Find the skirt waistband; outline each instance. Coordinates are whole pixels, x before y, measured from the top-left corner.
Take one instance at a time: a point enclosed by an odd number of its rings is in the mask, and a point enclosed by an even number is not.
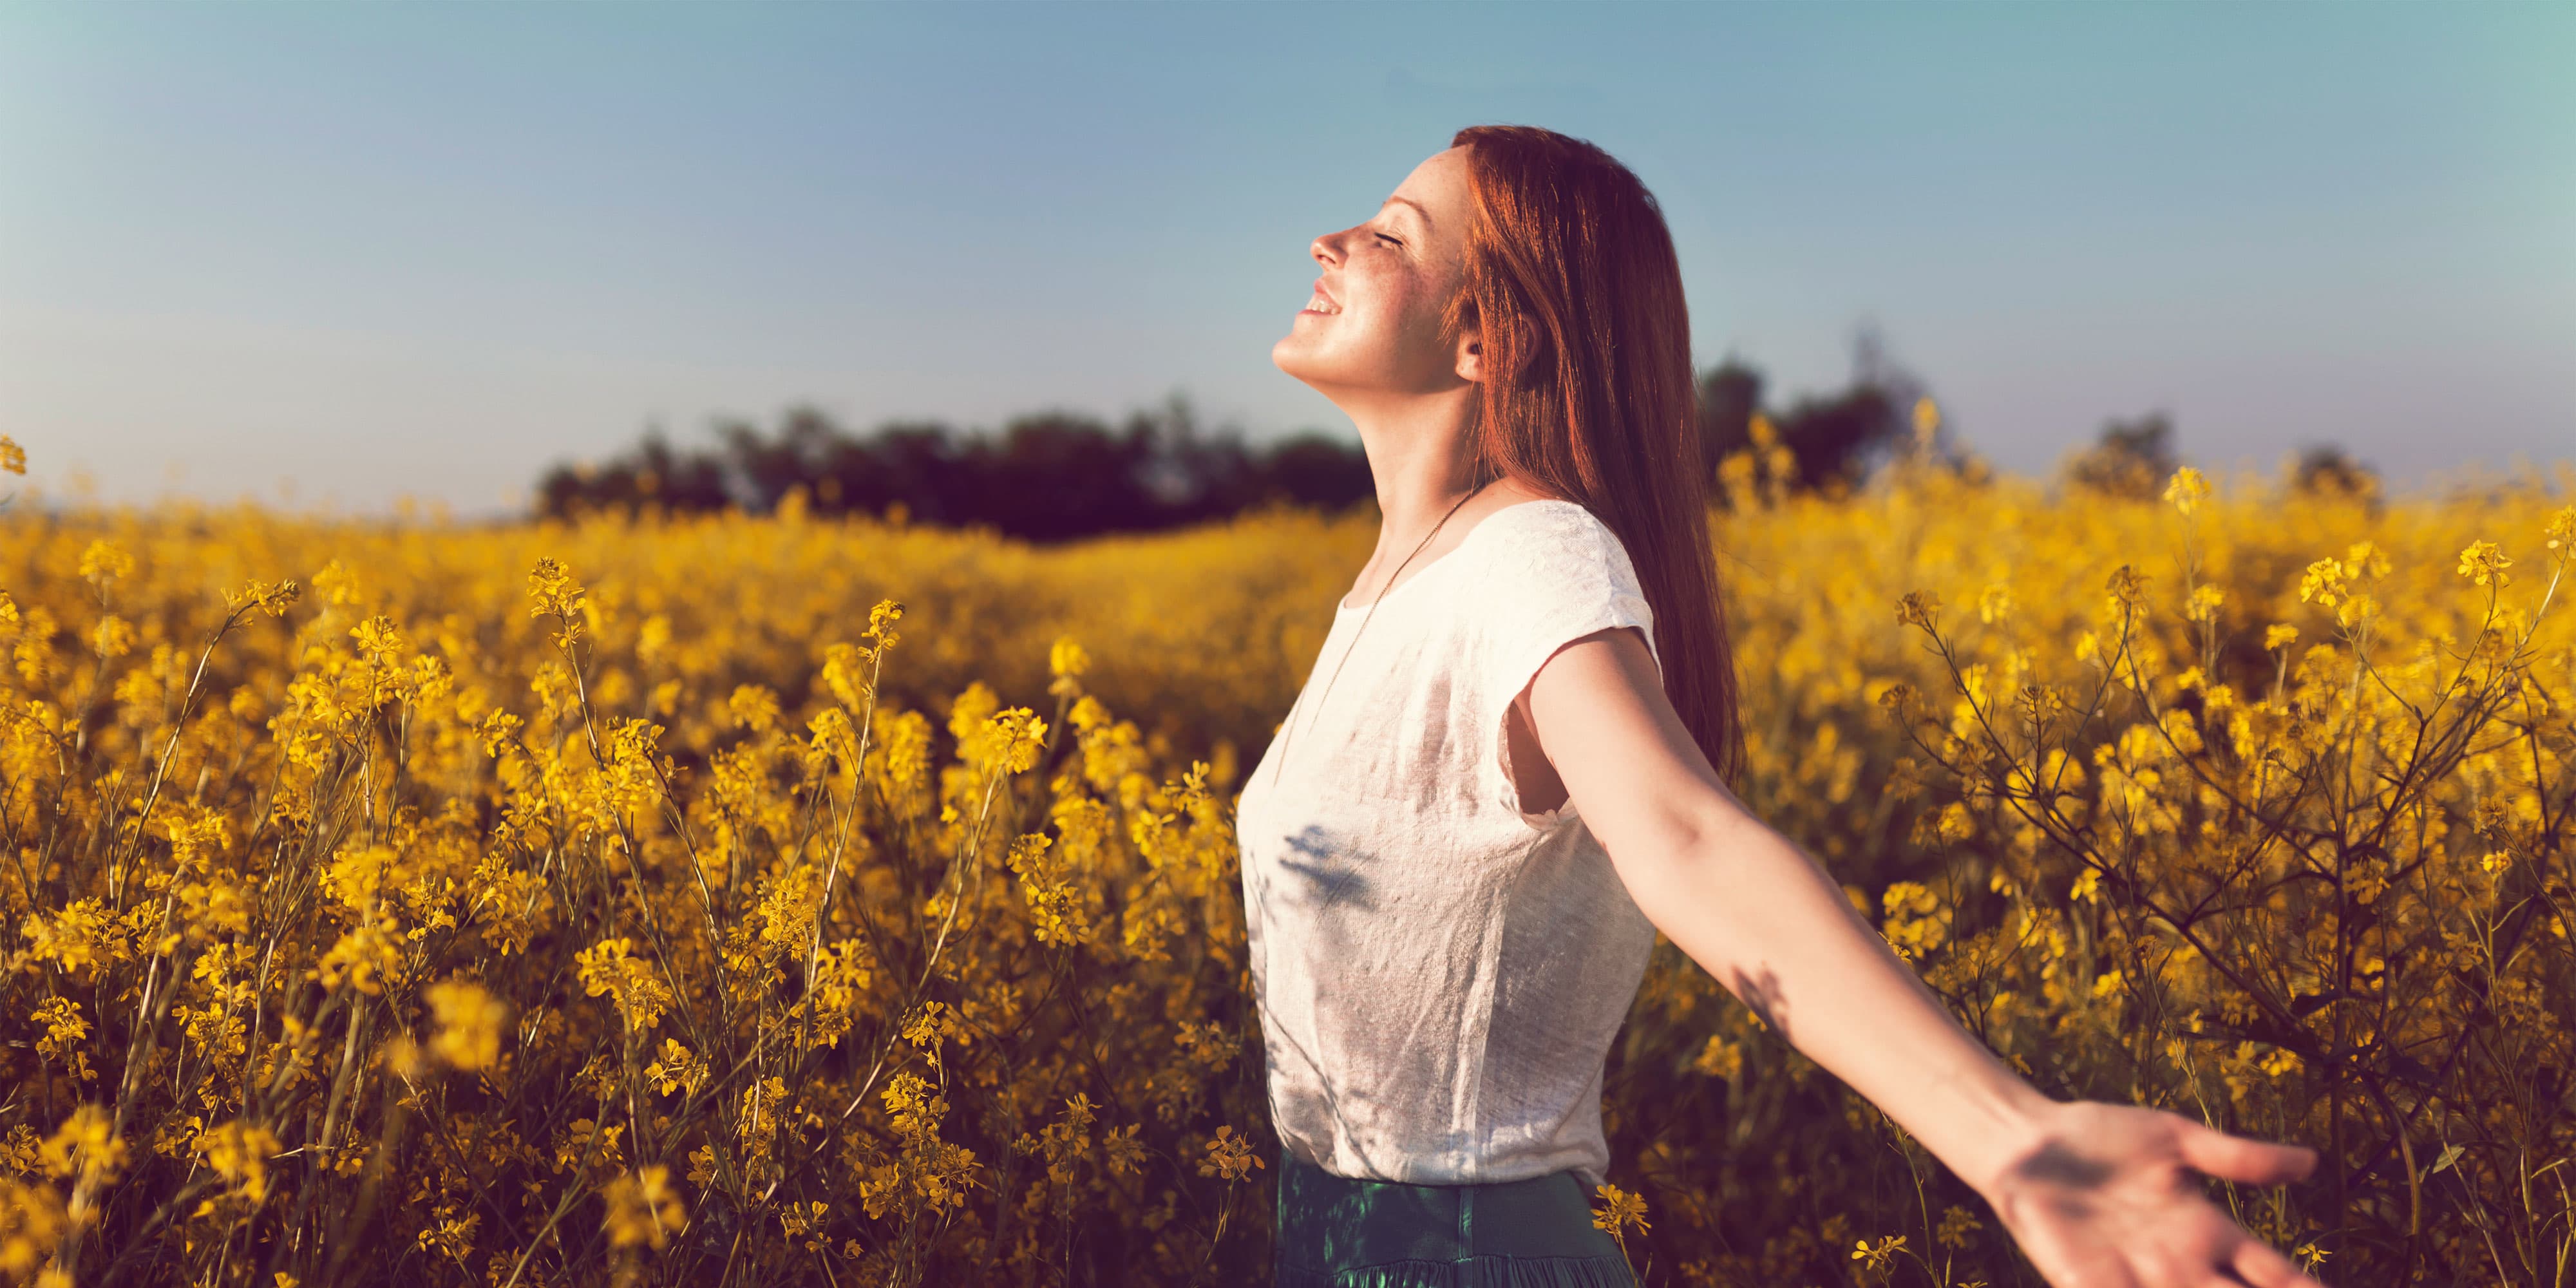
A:
[[[1484,1257],[1609,1259],[1620,1268],[1620,1283],[1629,1282],[1622,1253],[1610,1235],[1594,1226],[1591,1205],[1578,1178],[1569,1170],[1517,1181],[1462,1185],[1423,1185],[1344,1178],[1292,1156],[1283,1149],[1278,1156],[1279,1234],[1283,1264],[1325,1272],[1397,1262],[1449,1263]]]

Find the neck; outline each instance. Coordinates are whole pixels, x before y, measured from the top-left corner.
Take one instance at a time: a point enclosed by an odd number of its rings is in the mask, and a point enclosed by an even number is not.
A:
[[[1409,550],[1478,485],[1471,432],[1475,422],[1477,385],[1468,385],[1385,404],[1346,407],[1359,432],[1374,482],[1381,519],[1378,550]]]

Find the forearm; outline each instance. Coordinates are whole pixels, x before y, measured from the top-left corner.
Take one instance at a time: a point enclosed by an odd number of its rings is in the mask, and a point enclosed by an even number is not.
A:
[[[1768,826],[1748,821],[1706,836],[1687,853],[1624,875],[1641,906],[1666,937],[1761,1015],[1794,1047],[1878,1106],[1944,1163],[1983,1193],[2003,1166],[2035,1144],[2054,1101],[2038,1092],[1955,1021],[1917,975],[1855,911],[1840,889],[1794,844]]]

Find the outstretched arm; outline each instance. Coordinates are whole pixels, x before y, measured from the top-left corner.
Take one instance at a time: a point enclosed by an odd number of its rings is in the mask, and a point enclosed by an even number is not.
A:
[[[2093,1101],[2060,1102],[2041,1094],[1961,1026],[1801,849],[1750,814],[1719,778],[1667,700],[1641,633],[1623,626],[1570,642],[1543,666],[1517,703],[1569,795],[1641,910],[1671,940],[1800,1051],[1874,1103],[1987,1199],[2032,1261],[2056,1288],[2197,1288],[2241,1280],[2261,1288],[2322,1288],[2208,1202],[2189,1175],[2193,1171],[2261,1185],[2299,1179],[2315,1165],[2314,1151],[2232,1136],[2175,1113]]]

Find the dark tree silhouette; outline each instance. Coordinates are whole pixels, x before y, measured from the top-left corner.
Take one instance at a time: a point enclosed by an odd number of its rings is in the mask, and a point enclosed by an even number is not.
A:
[[[1311,431],[1251,449],[1233,429],[1203,435],[1187,402],[1176,397],[1160,408],[1137,412],[1118,427],[1073,412],[1051,409],[1014,418],[996,435],[961,433],[940,422],[890,421],[865,437],[850,434],[819,409],[800,405],[785,412],[774,432],[730,417],[715,424],[713,448],[676,452],[656,428],[633,450],[596,466],[557,465],[539,483],[536,506],[543,516],[568,516],[591,510],[684,512],[733,508],[765,514],[799,490],[810,512],[825,515],[864,513],[950,526],[986,526],[1019,539],[1050,543],[1112,532],[1151,531],[1218,519],[1267,503],[1338,509],[1373,496],[1372,479],[1358,444]]]
[[[2382,483],[2376,468],[2353,459],[2342,446],[2332,443],[2314,443],[2304,446],[2289,465],[2287,484],[2290,491],[2303,496],[2347,499],[2361,502],[2374,515],[2382,508]]]
[[[1015,417],[997,434],[962,432],[939,421],[890,421],[860,437],[812,406],[790,407],[772,431],[736,417],[718,420],[708,449],[676,450],[656,427],[634,448],[597,465],[558,464],[540,478],[535,505],[542,516],[563,517],[598,510],[675,513],[729,509],[767,514],[796,492],[815,515],[866,514],[955,527],[983,526],[1026,541],[1057,542],[1116,532],[1147,532],[1212,521],[1270,504],[1336,510],[1374,498],[1373,478],[1356,440],[1309,430],[1252,447],[1231,427],[1203,434],[1188,402],[1177,395],[1116,425],[1060,408]],[[1874,331],[1858,336],[1852,385],[1839,393],[1805,397],[1770,419],[1797,462],[1794,485],[1836,493],[1854,487],[1911,440],[1911,414],[1923,383],[1886,360]],[[1700,377],[1697,416],[1716,501],[1714,468],[1727,454],[1750,445],[1752,418],[1763,413],[1764,377],[1732,356]]]
[[[1913,407],[1926,394],[1926,383],[1891,360],[1876,328],[1864,327],[1855,335],[1853,375],[1847,388],[1832,394],[1802,396],[1785,411],[1765,412],[1762,372],[1732,355],[1700,376],[1698,416],[1705,460],[1711,471],[1713,500],[1725,501],[1723,489],[1715,487],[1716,471],[1728,454],[1751,448],[1753,417],[1764,414],[1795,461],[1794,488],[1841,494],[1854,490],[1911,443]],[[1934,439],[1935,456],[1953,460],[1945,428]]]
[[[2107,422],[2094,445],[2066,457],[2062,477],[2071,487],[2103,495],[2132,499],[2152,499],[2159,495],[2179,464],[2172,443],[2172,424],[2165,412],[2156,411],[2126,423],[2115,419]]]
[[[1329,508],[1348,503],[1343,498],[1373,496],[1373,477],[1364,455],[1349,448],[1342,440],[1309,431],[1274,444],[1263,472],[1264,493],[1258,500],[1283,502],[1299,506]]]
[[[701,453],[682,454],[673,449],[658,426],[647,430],[635,451],[604,468],[586,470],[558,465],[541,479],[535,503],[541,514],[561,514],[577,508],[608,506],[627,509],[705,510],[723,508],[731,502],[722,468],[716,460]]]
[[[1731,452],[1749,449],[1752,442],[1750,426],[1753,417],[1762,411],[1764,374],[1730,354],[1722,363],[1703,372],[1698,381],[1698,417],[1705,460],[1714,481],[1718,464]]]

